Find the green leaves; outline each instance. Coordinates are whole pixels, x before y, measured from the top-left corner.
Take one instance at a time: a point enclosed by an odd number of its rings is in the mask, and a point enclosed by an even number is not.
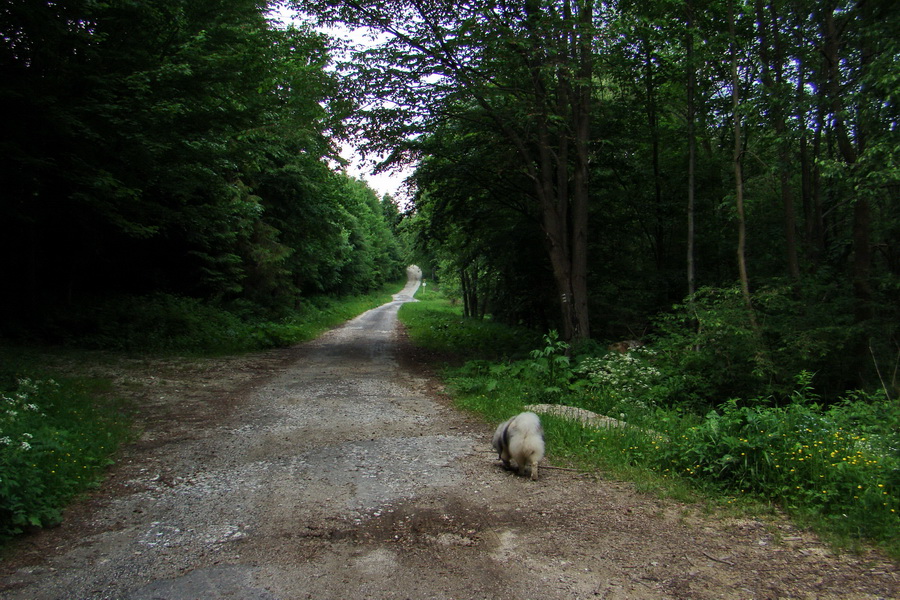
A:
[[[127,422],[112,402],[95,398],[90,388],[76,381],[40,380],[25,378],[13,390],[0,390],[0,542],[28,527],[41,527],[58,523],[61,519],[61,510],[74,496],[96,485],[116,448],[129,435]]]
[[[8,124],[0,146],[4,160],[0,180],[9,201],[0,204],[0,266],[17,293],[4,299],[3,317],[18,323],[26,316],[38,321],[62,306],[89,297],[162,292],[208,298],[223,303],[246,299],[277,315],[296,307],[298,294],[356,292],[377,287],[400,273],[403,253],[371,192],[333,171],[328,162],[347,109],[336,74],[328,69],[327,38],[307,27],[275,29],[266,20],[267,5],[254,0],[215,0],[200,4],[178,0],[127,2],[16,3],[0,15],[3,28],[16,42],[0,46],[0,98]]]
[[[671,443],[663,446],[658,465],[689,478],[710,481],[733,494],[752,494],[779,501],[796,513],[806,515],[816,514],[830,521],[829,528],[842,534],[896,543],[900,512],[900,488],[894,474],[898,468],[896,453],[889,448],[896,440],[898,411],[883,415],[877,426],[871,419],[891,404],[878,397],[859,398],[827,409],[817,406],[806,376],[801,375],[791,402],[781,407],[772,407],[763,402],[751,402],[749,406],[731,400],[707,415],[700,424],[672,434]],[[874,426],[863,431],[853,416],[858,411],[861,418]]]
[[[528,368],[523,375],[536,383],[546,396],[550,398],[558,398],[568,387],[569,383],[573,376],[569,353],[569,344],[559,339],[558,331],[552,330],[543,336],[544,346],[533,350],[530,354],[532,360],[527,363]]]

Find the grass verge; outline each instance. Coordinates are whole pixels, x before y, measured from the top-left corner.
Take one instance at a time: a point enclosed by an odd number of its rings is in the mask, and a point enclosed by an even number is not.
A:
[[[400,311],[400,319],[408,326],[410,338],[416,345],[441,354],[467,360],[476,359],[497,360],[522,358],[539,342],[540,336],[525,328],[514,328],[485,319],[471,319],[463,318],[459,307],[444,298],[437,287],[433,284],[419,289],[416,295],[418,302],[404,304]]]
[[[202,355],[235,353],[289,345],[315,338],[323,332],[365,311],[390,301],[392,296],[405,285],[405,280],[392,282],[369,293],[339,298],[319,297],[304,298],[294,310],[278,318],[267,315],[258,307],[248,304],[218,305],[194,298],[161,293],[148,295],[110,298],[82,304],[60,314],[48,316],[40,327],[34,330],[17,332],[16,340],[39,340],[45,343],[80,348],[133,352],[173,353]]]

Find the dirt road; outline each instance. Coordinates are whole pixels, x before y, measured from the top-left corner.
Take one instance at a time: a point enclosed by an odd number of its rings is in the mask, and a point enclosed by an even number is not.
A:
[[[92,367],[97,375],[114,376],[118,390],[138,402],[143,436],[126,450],[103,487],[69,511],[62,526],[20,539],[0,562],[0,597],[10,600],[103,598],[136,600],[239,599],[435,599],[900,598],[900,576],[895,566],[875,555],[835,556],[813,536],[779,521],[763,522],[704,515],[696,508],[637,494],[630,485],[548,468],[536,483],[503,471],[489,450],[491,428],[453,409],[441,397],[436,383],[415,366],[414,353],[396,323],[397,309],[415,293],[415,278],[393,301],[303,346],[250,356],[198,361],[104,359]]]

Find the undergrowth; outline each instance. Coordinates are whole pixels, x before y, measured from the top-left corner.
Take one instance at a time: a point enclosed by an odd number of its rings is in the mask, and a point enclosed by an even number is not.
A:
[[[900,406],[881,397],[854,394],[827,408],[818,404],[807,374],[801,374],[797,391],[782,404],[773,405],[768,399],[755,399],[748,403],[729,400],[704,416],[698,425],[671,430],[672,440],[655,453],[653,465],[696,480],[713,483],[733,494],[747,494],[773,499],[789,513],[845,540],[868,539],[886,544],[897,555],[900,532],[900,441]]]
[[[419,302],[403,304],[400,313],[404,323],[416,323],[409,331],[410,338],[418,345],[445,355],[456,355],[460,357],[497,360],[525,356],[541,338],[532,331],[522,328],[514,328],[485,319],[464,319],[459,308],[444,299],[435,286],[420,287],[415,297]]]
[[[14,337],[17,342],[42,342],[84,348],[120,351],[224,354],[285,346],[313,339],[323,332],[361,313],[390,301],[392,294],[400,290],[406,279],[386,284],[382,289],[356,296],[336,298],[326,296],[305,298],[291,311],[276,317],[265,313],[251,304],[214,304],[194,298],[161,293],[144,296],[123,296],[86,304],[47,318],[37,330],[18,332]]]
[[[549,455],[557,461],[635,481],[640,488],[684,500],[703,497],[720,506],[745,506],[756,510],[774,504],[802,524],[813,527],[837,545],[852,547],[862,542],[879,544],[895,558],[900,558],[900,405],[882,394],[853,392],[837,402],[825,403],[816,394],[811,373],[798,372],[792,391],[784,395],[737,399],[718,399],[673,401],[685,387],[685,373],[669,368],[651,347],[627,353],[596,351],[576,356],[551,332],[528,353],[501,351],[502,334],[493,328],[485,338],[471,342],[474,349],[492,343],[496,356],[517,356],[516,360],[488,360],[482,355],[443,372],[456,403],[496,424],[532,404],[563,404],[582,408],[619,420],[623,426],[604,428],[585,427],[573,421],[542,414]],[[484,331],[469,323],[445,300],[436,295],[402,309],[400,315],[414,340],[431,348],[448,346],[466,351],[454,342],[456,325],[467,328],[466,336],[477,336]]]
[[[116,449],[129,436],[129,421],[117,403],[102,399],[104,382],[82,380],[32,379],[25,376],[0,394],[0,542],[30,527],[40,527],[59,523],[61,511],[72,498],[98,484]]]

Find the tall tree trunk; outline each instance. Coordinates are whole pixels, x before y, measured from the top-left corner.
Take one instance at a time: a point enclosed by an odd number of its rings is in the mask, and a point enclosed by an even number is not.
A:
[[[796,87],[796,100],[797,112],[794,116],[799,123],[799,143],[800,189],[801,205],[805,227],[803,240],[806,258],[811,262],[814,267],[818,266],[819,256],[817,249],[816,223],[820,216],[814,211],[813,194],[813,161],[810,155],[809,124],[804,106],[805,88],[807,84],[806,65],[800,60],[799,71]]]
[[[591,94],[593,87],[593,23],[592,0],[582,0],[578,15],[577,28],[573,44],[578,63],[574,103],[574,136],[575,158],[573,181],[573,299],[575,315],[575,339],[586,339],[590,337],[590,327],[588,297],[588,251],[590,130],[591,112]]]
[[[862,196],[857,198],[854,206],[853,233],[852,237],[854,249],[853,278],[853,283],[857,304],[857,318],[862,321],[870,319],[874,316],[873,301],[873,291],[871,283],[871,207],[868,198]]]
[[[811,234],[813,242],[813,255],[817,265],[821,263],[826,253],[828,245],[827,233],[823,200],[823,190],[821,169],[817,161],[822,155],[822,146],[824,115],[824,107],[820,106],[818,119],[813,134],[813,147],[811,161],[811,196],[813,216]]]
[[[693,1],[687,0],[686,8],[687,16],[686,56],[687,70],[687,120],[688,154],[687,223],[687,280],[688,294],[693,295],[696,291],[695,260],[695,176],[696,150],[695,127],[696,113],[695,109],[696,73],[694,58]]]
[[[651,163],[653,175],[654,203],[656,207],[654,229],[652,239],[653,243],[654,261],[658,272],[662,271],[664,264],[664,230],[661,211],[662,199],[661,173],[659,156],[660,152],[659,129],[656,101],[656,88],[653,69],[653,52],[649,40],[643,40],[645,67],[646,110],[651,144]]]
[[[543,232],[557,290],[562,324],[562,338],[567,341],[586,339],[590,336],[587,277],[588,265],[587,239],[589,190],[588,181],[590,102],[592,67],[591,41],[593,37],[592,0],[565,1],[564,10],[570,29],[555,50],[576,64],[574,76],[564,68],[556,71],[557,104],[568,106],[569,122],[561,128],[544,114],[537,115],[538,139],[536,161],[532,174],[536,194],[541,208]],[[544,83],[547,64],[534,64],[532,75],[535,88],[546,102],[546,87]],[[535,39],[536,46],[547,44],[547,40]],[[520,150],[526,157],[530,152],[519,143]],[[570,145],[574,155],[570,161],[569,154]]]
[[[785,112],[780,95],[789,93],[784,84],[784,74],[785,60],[781,29],[778,16],[772,7],[772,32],[774,56],[774,74],[775,92],[778,96],[776,100],[777,112],[775,119],[776,123],[776,133],[779,139],[779,183],[784,214],[786,255],[789,276],[793,281],[798,282],[800,278],[800,269],[797,244],[797,225],[793,191],[790,183],[793,160],[791,160],[791,141],[789,137]],[[788,103],[786,97],[783,102]]]
[[[460,278],[461,293],[463,300],[463,315],[466,319],[471,316],[470,303],[471,299],[469,287],[468,275],[465,267],[461,267],[459,272]]]
[[[769,109],[778,144],[778,177],[784,216],[785,248],[788,274],[793,281],[798,281],[800,276],[796,242],[796,218],[792,191],[790,187],[790,140],[786,137],[787,125],[784,113],[784,101],[781,96],[785,92],[783,88],[784,60],[780,28],[774,5],[769,2],[766,8],[761,0],[756,0],[755,4],[760,46],[761,78],[769,100]]]
[[[750,294],[748,273],[746,259],[746,222],[744,204],[744,193],[742,169],[743,147],[742,129],[740,111],[740,82],[737,53],[736,18],[734,12],[734,0],[730,0],[728,4],[729,22],[729,30],[731,38],[730,54],[733,120],[733,133],[734,139],[733,164],[735,183],[735,198],[738,223],[738,235],[737,258],[741,290],[753,329],[758,329]]]
[[[847,24],[847,16],[843,14],[840,25],[835,19],[835,10],[829,7],[824,10],[824,55],[831,114],[837,146],[842,159],[852,171],[858,159],[859,152],[850,136],[846,125],[842,97],[840,66],[843,31]],[[853,262],[852,278],[857,307],[857,320],[865,320],[871,318],[873,293],[870,276],[871,272],[871,210],[868,197],[864,194],[858,194],[854,199],[852,235],[854,257]],[[857,132],[858,144],[862,146],[861,138],[864,132]],[[860,3],[859,8],[861,12],[866,13],[864,3]],[[864,51],[862,61],[867,60]]]

